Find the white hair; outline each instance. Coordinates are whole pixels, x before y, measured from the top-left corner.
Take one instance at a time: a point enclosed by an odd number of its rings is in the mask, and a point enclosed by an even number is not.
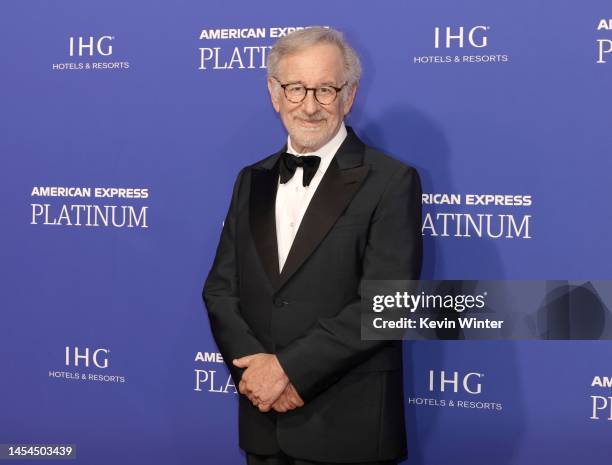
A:
[[[346,41],[341,32],[331,28],[321,27],[310,27],[303,29],[297,30],[279,39],[272,48],[268,54],[267,59],[267,73],[268,77],[277,77],[278,69],[280,61],[285,57],[315,45],[320,44],[333,44],[337,46],[343,55],[344,66],[344,78],[347,83],[347,88],[350,88],[358,84],[360,79],[362,70],[360,60],[356,52]],[[277,92],[279,87],[277,82],[276,87]]]

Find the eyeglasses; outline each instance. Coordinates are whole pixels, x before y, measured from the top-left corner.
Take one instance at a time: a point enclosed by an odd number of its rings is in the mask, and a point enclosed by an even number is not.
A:
[[[286,99],[293,103],[300,103],[305,100],[308,91],[312,91],[317,102],[323,105],[328,105],[335,101],[339,92],[349,83],[345,82],[342,86],[338,87],[329,85],[312,88],[305,87],[303,84],[297,83],[291,83],[283,84],[275,76],[274,78],[283,89]]]

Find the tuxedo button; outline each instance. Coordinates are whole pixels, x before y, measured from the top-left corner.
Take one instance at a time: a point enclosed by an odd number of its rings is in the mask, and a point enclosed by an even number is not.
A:
[[[276,297],[273,302],[276,307],[282,307],[288,304],[288,302],[278,297]]]

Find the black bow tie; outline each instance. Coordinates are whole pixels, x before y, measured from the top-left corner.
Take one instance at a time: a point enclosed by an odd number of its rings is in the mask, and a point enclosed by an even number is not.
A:
[[[281,155],[280,166],[280,182],[283,184],[289,181],[295,173],[297,167],[303,167],[303,186],[305,187],[309,185],[315,174],[319,166],[321,159],[319,156],[310,155],[308,156],[297,156],[286,152]]]

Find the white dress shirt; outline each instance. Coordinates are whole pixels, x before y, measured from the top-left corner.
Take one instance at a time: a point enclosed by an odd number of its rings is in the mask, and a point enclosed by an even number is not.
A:
[[[314,155],[322,157],[316,173],[308,186],[303,187],[303,168],[297,167],[294,176],[287,182],[281,185],[279,177],[275,208],[276,229],[279,264],[279,272],[282,270],[306,210],[318,186],[334,156],[347,135],[345,124],[341,122],[341,126],[333,138],[316,152],[299,154],[293,149],[289,136],[287,143],[287,152],[297,156]]]

